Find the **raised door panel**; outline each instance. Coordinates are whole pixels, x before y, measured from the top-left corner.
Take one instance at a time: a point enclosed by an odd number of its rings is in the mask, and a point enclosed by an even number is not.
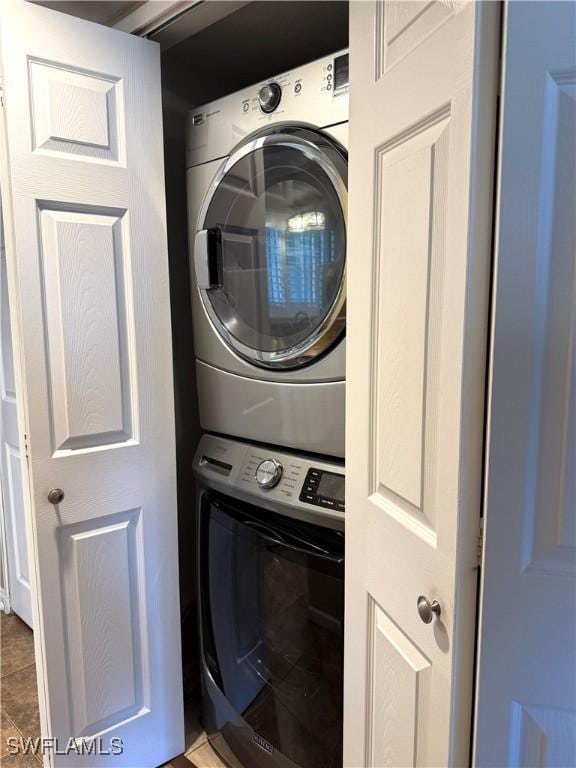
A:
[[[15,403],[16,399],[16,389],[14,373],[14,366],[11,333],[8,289],[3,239],[3,234],[2,237],[0,260],[0,289],[1,293],[0,298],[0,328],[2,333],[0,351],[0,394],[3,402],[10,402]]]
[[[126,263],[129,259],[126,212],[54,209],[43,207],[39,210],[44,286],[44,300],[51,394],[51,416],[53,428],[54,450],[87,448],[124,441],[133,438],[130,365],[132,328],[128,332],[128,322],[132,315],[129,299],[131,287],[126,280]]]
[[[539,281],[539,292],[534,320],[534,339],[529,462],[536,468],[534,488],[527,486],[527,510],[525,536],[524,568],[572,574],[576,572],[576,383],[576,245],[574,222],[576,193],[576,71],[547,75],[544,89],[541,182],[537,227],[539,235],[537,254]],[[527,482],[531,483],[531,475],[527,472]]]
[[[119,726],[122,722],[148,713],[150,703],[149,678],[147,668],[146,635],[145,583],[141,509],[109,515],[99,519],[97,525],[84,523],[62,527],[59,531],[59,544],[62,567],[61,576],[67,620],[67,683],[72,697],[71,718],[71,732],[78,736],[93,736],[106,729]],[[93,595],[93,600],[85,601],[86,594]]]
[[[438,451],[438,402],[440,395],[440,337],[442,320],[445,221],[449,142],[449,110],[443,110],[388,141],[377,150],[377,172],[375,182],[378,215],[375,224],[376,239],[373,270],[376,292],[373,300],[374,356],[370,379],[374,434],[372,451],[373,501],[432,545],[436,542]]]
[[[397,63],[407,56],[445,21],[451,16],[460,0],[449,3],[441,0],[412,0],[412,2],[399,2],[392,0],[378,0],[376,14],[376,75],[377,79]]]
[[[8,588],[11,607],[27,624],[32,625],[31,596],[23,486],[21,441],[19,435],[14,359],[8,288],[8,281],[4,234],[4,222],[0,221],[0,422],[0,470],[2,499],[6,540],[6,553],[8,576]],[[4,210],[0,205],[0,220]]]
[[[103,74],[76,70],[58,62],[37,60],[32,58],[29,62],[29,70],[31,101],[32,135],[34,151],[46,154],[55,153],[92,161],[124,162],[124,121],[123,85],[120,79]]]
[[[512,733],[509,765],[513,768],[567,768],[576,764],[576,712],[542,707],[514,702],[512,708]]]
[[[11,590],[22,590],[29,601],[30,582],[27,549],[21,463],[21,456],[19,448],[5,441],[3,447],[4,451],[3,474],[3,489],[6,505],[5,509],[7,530],[10,551],[9,560],[11,567]],[[20,595],[15,595],[15,610],[20,611]],[[29,619],[28,611],[24,618]]]
[[[375,602],[371,600],[369,637],[371,641],[370,668],[370,721],[368,725],[367,768],[408,768],[422,763],[421,758],[428,751],[425,715],[431,704],[431,662],[397,626]]]

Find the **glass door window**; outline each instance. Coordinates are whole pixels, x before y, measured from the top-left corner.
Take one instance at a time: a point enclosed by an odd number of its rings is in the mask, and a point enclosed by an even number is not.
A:
[[[342,703],[344,586],[343,535],[268,513],[262,514],[250,507],[230,503],[222,497],[206,496],[202,508],[203,606],[203,632],[206,661],[214,678],[229,702],[253,731],[301,768],[340,768],[342,764]]]
[[[256,141],[235,161],[232,157],[209,202],[201,228],[219,231],[218,284],[205,292],[204,302],[216,326],[235,350],[252,361],[264,365],[297,365],[310,360],[309,350],[313,347],[312,357],[323,351],[341,335],[344,325],[344,293],[346,246],[346,160],[342,153],[325,140],[322,146],[288,135],[273,135]]]

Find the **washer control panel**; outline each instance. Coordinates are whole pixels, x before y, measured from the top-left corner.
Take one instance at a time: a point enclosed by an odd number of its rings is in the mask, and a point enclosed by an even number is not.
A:
[[[278,106],[282,97],[282,88],[278,83],[273,81],[261,87],[258,92],[258,100],[261,111],[267,114],[273,112]]]
[[[306,519],[326,518],[326,525],[343,526],[344,518],[344,467],[342,462],[320,460],[299,454],[256,445],[213,435],[205,435],[201,438],[194,460],[194,472],[204,485],[257,505]]]
[[[345,488],[345,479],[344,474],[329,472],[313,467],[308,469],[304,483],[299,496],[300,501],[330,509],[344,512]]]
[[[255,475],[258,485],[262,488],[274,488],[279,482],[283,473],[283,467],[281,463],[275,459],[269,458],[260,462],[256,468]]]
[[[254,488],[254,492],[289,502],[298,497],[299,488],[305,472],[304,467],[300,461],[289,456],[277,453],[272,456],[266,453],[266,449],[248,446],[240,472],[239,479],[240,488]]]

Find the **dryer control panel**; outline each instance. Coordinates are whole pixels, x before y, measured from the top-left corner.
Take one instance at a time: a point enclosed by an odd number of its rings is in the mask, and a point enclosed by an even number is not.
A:
[[[346,122],[349,114],[348,103],[349,78],[348,51],[341,51],[290,71],[279,74],[209,104],[199,107],[187,114],[187,168],[227,156],[235,146],[247,136],[276,123],[306,123],[319,128],[324,128]]]
[[[194,460],[194,472],[202,484],[261,507],[334,527],[343,527],[345,477],[343,464],[336,461],[332,462],[212,435],[204,435],[201,439]]]

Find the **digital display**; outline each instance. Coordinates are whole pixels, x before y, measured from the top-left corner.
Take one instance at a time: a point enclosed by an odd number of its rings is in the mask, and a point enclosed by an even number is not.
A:
[[[349,79],[349,54],[345,54],[334,59],[334,86],[335,90],[348,85]]]
[[[322,497],[326,497],[344,502],[345,498],[345,478],[341,475],[323,472],[321,476],[317,492],[318,495]]]

